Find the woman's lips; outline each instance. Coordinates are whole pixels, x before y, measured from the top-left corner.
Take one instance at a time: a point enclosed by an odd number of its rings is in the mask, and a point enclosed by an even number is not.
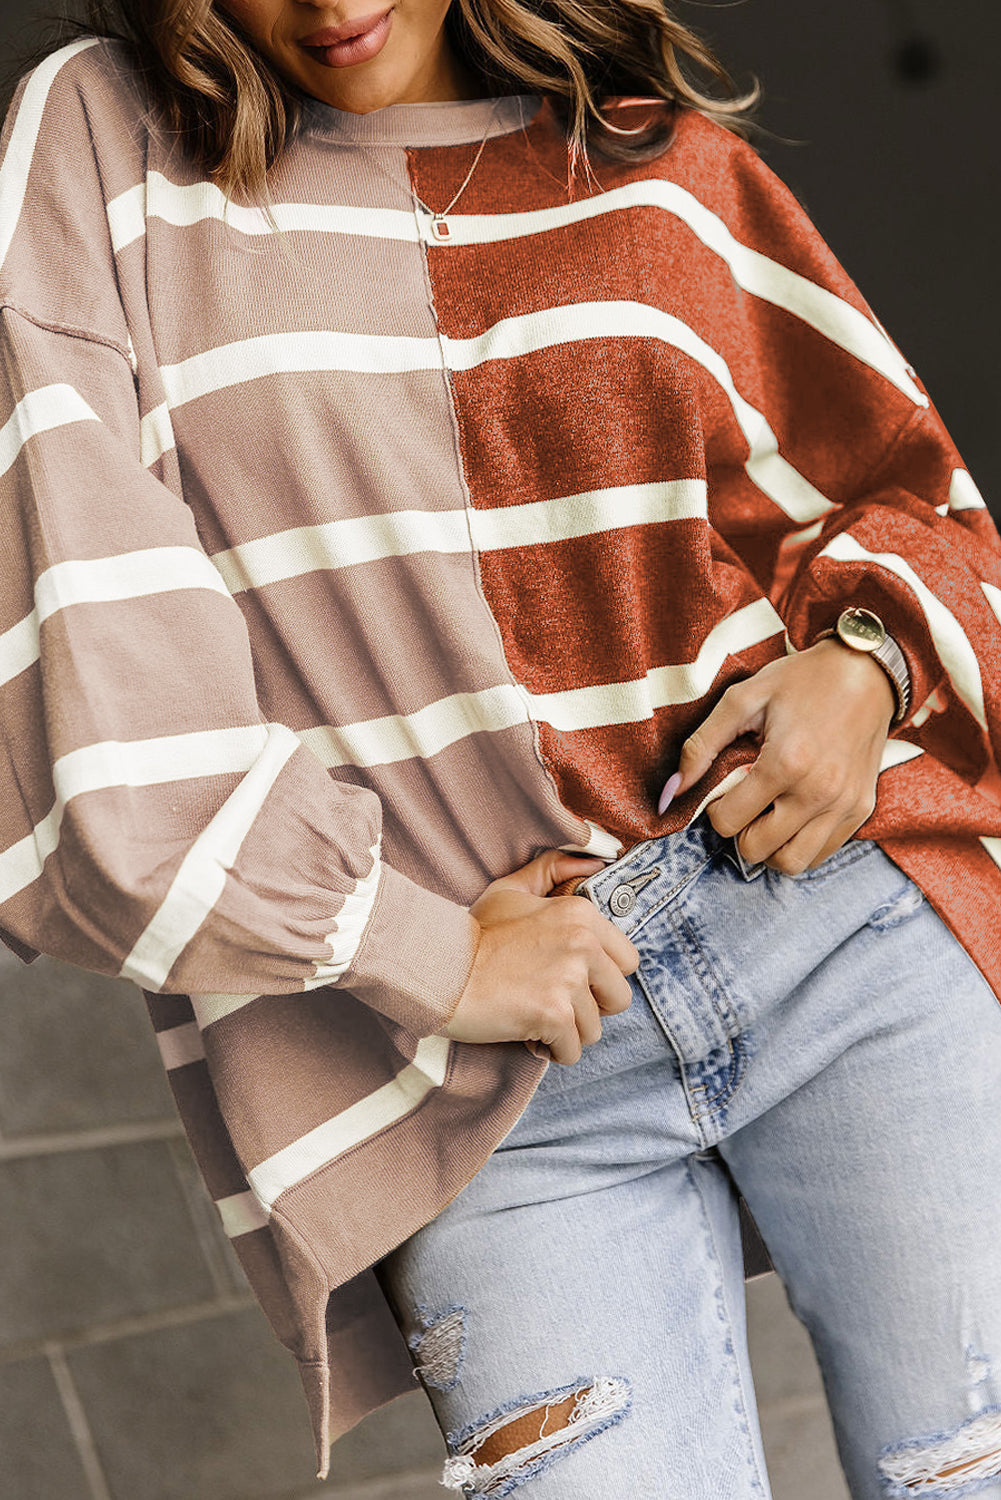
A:
[[[332,43],[318,45],[314,43],[301,42],[300,44],[314,60],[325,66],[333,68],[351,66],[371,59],[381,51],[389,35],[392,18],[392,9],[373,17],[361,18],[358,24],[369,27],[363,32]]]

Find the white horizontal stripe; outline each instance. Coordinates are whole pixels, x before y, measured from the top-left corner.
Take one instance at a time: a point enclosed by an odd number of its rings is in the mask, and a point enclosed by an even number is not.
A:
[[[356,334],[327,330],[315,332],[287,332],[263,335],[214,348],[174,365],[161,367],[161,376],[171,409],[216,391],[274,374],[313,372],[346,371],[362,373],[400,373],[418,370],[439,370],[443,367],[439,341],[435,338]]]
[[[715,626],[706,636],[694,661],[651,668],[641,679],[531,695],[532,714],[561,732],[640,721],[651,717],[656,710],[669,705],[694,701],[706,695],[728,657],[784,631],[784,624],[768,600],[763,598],[741,608]]]
[[[589,820],[584,820],[590,832],[587,842],[582,844],[564,844],[559,847],[567,852],[588,854],[609,861],[617,860],[624,851],[624,846],[611,835]]]
[[[758,643],[785,629],[769,600],[760,599],[734,613],[709,632],[694,662],[653,668],[643,679],[606,685],[595,685],[548,694],[529,694],[518,683],[504,684],[475,693],[459,693],[436,701],[408,715],[393,715],[339,727],[323,726],[299,731],[299,740],[329,769],[345,765],[365,767],[393,764],[415,758],[426,759],[477,732],[495,732],[539,719],[564,732],[641,720],[668,704],[689,702],[706,695],[728,656]],[[607,836],[602,835],[601,855],[607,852]]]
[[[146,227],[146,184],[141,182],[119,194],[105,205],[113,251],[117,254],[129,244],[144,236]],[[197,186],[211,186],[206,183]]]
[[[527,212],[492,215],[449,215],[450,245],[486,244],[553,231],[582,221],[637,207],[655,207],[685,222],[705,246],[727,264],[738,286],[762,300],[781,307],[881,374],[918,405],[929,404],[903,358],[877,324],[835,294],[737,240],[722,219],[679,185],[652,178],[628,183],[585,200]],[[126,191],[107,206],[116,252],[145,232],[145,218],[156,217],[181,228],[212,218],[247,236],[261,236],[272,232],[264,211],[230,203],[211,182],[179,185],[153,171],[145,183]],[[420,215],[420,229],[410,211],[280,202],[271,206],[279,230],[353,235],[412,243],[420,238],[431,244],[430,216]]]
[[[52,771],[58,800],[32,833],[0,853],[0,903],[32,884],[41,874],[45,861],[57,846],[66,803],[74,796],[118,786],[140,786],[246,770],[266,740],[265,726],[256,725],[226,730],[206,731],[135,742],[102,742],[67,754],[56,761]]]
[[[985,836],[981,836],[980,840],[985,850],[992,860],[1001,868],[1001,838]]]
[[[71,44],[54,52],[35,69],[25,87],[0,168],[0,268],[5,261],[18,226],[37,141],[49,93],[56,77],[63,66],[79,53],[96,44],[97,38],[88,38]]]
[[[706,482],[694,479],[614,487],[490,510],[398,511],[351,518],[281,532],[214,554],[212,560],[232,594],[315,572],[419,553],[462,554],[470,552],[472,543],[480,551],[547,543],[626,527],[682,519],[705,519],[707,511]]]
[[[1001,624],[1001,589],[984,581],[981,581],[981,588],[992,610]]]
[[[214,1023],[250,1004],[261,996],[254,994],[191,993],[189,997],[199,1027],[203,1032]]]
[[[282,725],[272,724],[265,727],[266,739],[262,750],[239,784],[188,850],[162,904],[139,938],[122,967],[120,975],[150,989],[160,990],[175,963],[222,895],[228,875],[244,841],[286,763],[300,746],[294,734]]]
[[[59,835],[64,809],[58,802],[32,832],[0,853],[0,905],[29,886],[39,877],[46,860],[58,845]]]
[[[903,357],[878,325],[833,293],[734,238],[725,222],[679,185],[656,179],[643,179],[614,188],[586,200],[528,212],[494,215],[449,215],[450,246],[487,243],[551,231],[612,212],[643,206],[660,208],[686,223],[704,245],[727,264],[737,285],[758,298],[786,310],[886,378],[919,406],[926,407],[929,400],[914,380]],[[428,220],[423,237],[432,240]]]
[[[175,438],[168,405],[164,401],[145,415],[140,421],[140,459],[144,467],[150,468],[163,454],[171,450],[175,445]]]
[[[215,348],[172,366],[162,367],[161,374],[171,408],[237,384],[280,373],[338,371],[362,373],[399,373],[442,368],[442,349],[448,369],[467,370],[491,360],[513,358],[559,344],[606,337],[655,338],[682,350],[709,372],[725,392],[750,449],[745,468],[754,483],[797,522],[809,523],[835,507],[779,454],[776,439],[764,416],[738,393],[725,361],[684,323],[652,306],[630,301],[610,301],[557,307],[499,321],[483,334],[470,339],[399,337],[328,332],[269,334]]]
[[[950,678],[954,690],[982,728],[986,729],[986,721],[982,679],[976,654],[959,621],[933,593],[907,562],[896,553],[876,553],[867,551],[849,531],[837,534],[818,555],[830,557],[840,561],[874,563],[901,578],[910,588],[920,603],[937,653]]]
[[[271,1208],[280,1194],[331,1163],[348,1150],[399,1120],[416,1108],[431,1090],[443,1084],[451,1045],[446,1037],[430,1036],[420,1039],[414,1060],[394,1078],[367,1096],[264,1161],[248,1173],[248,1179],[257,1198],[267,1209]]]
[[[329,769],[344,765],[369,766],[392,764],[414,758],[426,759],[473,733],[497,731],[530,722],[528,694],[513,682],[486,689],[476,693],[460,693],[436,701],[408,715],[393,715],[340,727],[319,727],[298,732],[300,741]]]
[[[335,917],[336,927],[325,939],[332,951],[330,959],[317,963],[315,975],[306,981],[305,988],[309,990],[336,982],[348,970],[356,955],[377,898],[382,870],[380,842],[370,849],[372,866],[368,875],[357,880],[355,889],[346,896]]]
[[[11,680],[39,658],[39,625],[57,612],[73,605],[119,601],[193,588],[206,589],[229,597],[227,588],[207,557],[195,548],[178,546],[150,549],[86,561],[75,560],[57,564],[40,574],[35,587],[35,610],[0,636],[0,685]]]
[[[225,1234],[230,1238],[236,1238],[243,1234],[267,1227],[269,1220],[268,1214],[250,1190],[215,1201],[215,1206],[219,1213]]]
[[[246,543],[213,555],[212,561],[233,594],[317,571],[336,569],[392,557],[401,557],[428,551],[447,554],[470,553],[469,524],[464,510],[440,512],[400,511],[341,519],[315,526],[292,529]]]
[[[189,227],[203,221],[218,221],[241,234],[258,237],[274,232],[263,209],[235,204],[212,183],[177,184],[155,171],[149,173],[145,182],[125,191],[108,204],[108,215],[115,253],[146,233],[146,220],[155,217],[176,227]],[[352,235],[417,243],[420,237],[412,211],[325,204],[275,203],[271,207],[275,225],[283,232],[310,232]]]
[[[152,738],[140,741],[106,741],[86,746],[60,757],[53,765],[53,778],[59,802],[64,806],[74,797],[94,791],[120,787],[141,787],[246,771],[268,744],[268,729],[262,724]]]
[[[0,685],[10,682],[39,659],[40,638],[37,612],[32,612],[0,635]]]
[[[449,369],[466,371],[490,360],[514,358],[552,346],[596,338],[654,338],[683,351],[708,371],[726,394],[750,450],[745,469],[756,485],[790,516],[801,523],[813,521],[835,506],[779,455],[777,441],[763,414],[739,395],[724,359],[681,320],[645,303],[622,300],[562,306],[500,320],[480,336],[459,340],[440,336]]]
[[[34,594],[40,623],[59,610],[78,604],[120,601],[187,589],[206,589],[228,597],[228,590],[207,556],[192,546],[165,546],[128,552],[109,557],[83,561],[77,560],[56,564],[39,575]]]
[[[965,469],[957,468],[952,474],[949,493],[949,507],[956,511],[967,509],[985,509],[986,504],[970,474]]]
[[[8,472],[15,462],[25,444],[37,435],[82,421],[99,421],[97,415],[78,392],[70,384],[54,384],[31,391],[20,400],[0,432],[0,476]]]
[[[204,1046],[199,1028],[193,1021],[156,1033],[156,1039],[163,1065],[166,1070],[170,1071],[204,1059],[205,1055]]]
[[[901,740],[887,740],[882,752],[879,773],[909,762],[919,757],[924,753],[920,746]]]
[[[611,487],[558,498],[488,509],[472,509],[468,516],[474,547],[483,552],[553,542],[629,527],[686,519],[707,519],[707,486],[704,480],[691,479]]]

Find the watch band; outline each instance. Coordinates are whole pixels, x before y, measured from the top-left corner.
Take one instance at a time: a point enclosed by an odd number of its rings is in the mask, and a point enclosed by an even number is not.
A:
[[[870,655],[881,667],[889,678],[897,700],[897,708],[891,723],[896,726],[905,719],[909,710],[911,693],[909,672],[904,654],[895,639],[887,633],[880,618],[873,612],[859,607],[849,607],[843,611],[834,627],[822,632],[817,640],[836,636],[846,647]]]

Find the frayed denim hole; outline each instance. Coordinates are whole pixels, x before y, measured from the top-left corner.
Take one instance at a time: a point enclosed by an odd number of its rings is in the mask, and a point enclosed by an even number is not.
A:
[[[450,1433],[446,1439],[450,1452],[440,1483],[445,1487],[472,1496],[481,1494],[500,1500],[592,1438],[621,1421],[632,1407],[632,1387],[624,1377],[591,1377],[537,1396],[518,1398],[462,1429],[462,1435]],[[543,1437],[514,1450],[492,1463],[478,1466],[474,1455],[492,1433],[508,1424],[503,1419],[537,1413],[575,1393],[579,1402],[566,1423]]]
[[[924,1495],[929,1500],[954,1500],[994,1486],[1001,1475],[1001,1409],[991,1406],[954,1430],[884,1448],[877,1461],[887,1500],[911,1500]]]
[[[868,918],[868,926],[876,931],[885,931],[896,927],[915,917],[926,903],[923,893],[912,882],[908,882],[887,902],[876,909]]]
[[[466,1347],[465,1308],[457,1304],[451,1305],[433,1316],[429,1315],[425,1306],[421,1304],[415,1310],[421,1326],[406,1340],[414,1360],[414,1372],[424,1386],[447,1393],[453,1390],[458,1384]]]

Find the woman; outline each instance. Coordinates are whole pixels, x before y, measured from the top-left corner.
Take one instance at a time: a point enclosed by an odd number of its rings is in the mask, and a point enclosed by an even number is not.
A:
[[[377,10],[285,0],[99,7],[86,36],[50,55],[23,83],[7,120],[0,182],[5,401],[3,930],[19,952],[44,951],[142,984],[190,1139],[249,1278],[302,1372],[320,1452],[369,1410],[422,1380],[451,1448],[443,1483],[470,1495],[755,1497],[768,1494],[743,1337],[737,1184],[819,1352],[853,1496],[1001,1492],[996,1253],[1001,1213],[986,1174],[1001,1145],[997,1103],[1001,547],[979,496],[919,384],[791,198],[732,131],[742,102],[714,103],[685,79],[689,63],[720,73],[694,38],[650,0],[530,7],[504,0],[401,0]]]

